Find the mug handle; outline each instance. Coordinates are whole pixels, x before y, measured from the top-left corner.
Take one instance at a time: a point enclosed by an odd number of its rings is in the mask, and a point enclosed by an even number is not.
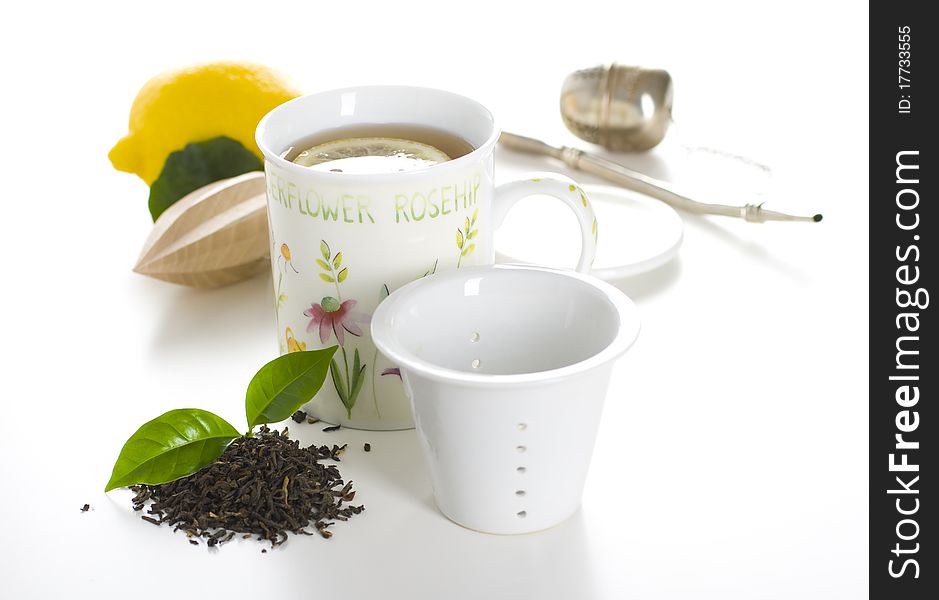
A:
[[[528,173],[521,179],[497,186],[492,206],[493,224],[494,230],[501,226],[507,214],[517,201],[533,195],[547,195],[561,200],[573,211],[579,222],[582,236],[581,254],[575,270],[584,273],[589,272],[596,254],[597,232],[597,221],[591,204],[585,193],[578,184],[566,176],[555,173]]]

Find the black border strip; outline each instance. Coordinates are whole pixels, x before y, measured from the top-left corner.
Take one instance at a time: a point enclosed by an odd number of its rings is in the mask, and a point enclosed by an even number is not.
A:
[[[935,152],[929,149],[937,132],[933,115],[939,108],[936,101],[937,24],[925,15],[930,3],[874,2],[870,9],[870,378],[870,598],[909,599],[939,598],[939,566],[935,561],[937,499],[933,492],[937,475],[931,448],[939,443],[935,421],[939,416],[933,406],[937,399],[939,363],[927,348],[936,345],[930,297],[939,264],[934,260],[936,229]]]

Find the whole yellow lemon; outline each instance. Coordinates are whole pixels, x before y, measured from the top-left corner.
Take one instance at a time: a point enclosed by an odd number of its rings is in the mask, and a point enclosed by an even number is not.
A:
[[[218,62],[195,66],[158,75],[145,84],[134,100],[129,117],[129,133],[110,150],[109,157],[115,169],[139,175],[149,186],[159,176],[168,155],[192,142],[197,142],[220,136],[227,136],[237,141],[261,158],[261,154],[254,141],[255,128],[260,119],[273,108],[299,95],[299,91],[280,73],[262,65],[228,62]]]

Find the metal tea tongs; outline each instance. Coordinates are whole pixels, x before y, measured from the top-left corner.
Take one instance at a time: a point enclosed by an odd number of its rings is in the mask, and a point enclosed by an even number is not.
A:
[[[655,146],[664,136],[671,118],[672,88],[671,78],[667,72],[613,64],[575,72],[566,78],[561,95],[561,114],[568,129],[580,138],[613,150],[646,150]],[[699,214],[709,214],[741,218],[749,222],[784,221],[819,222],[823,215],[797,216],[764,209],[762,203],[736,206],[698,202],[676,192],[667,183],[577,148],[550,145],[540,140],[503,131],[499,142],[505,147],[519,152],[550,157],[561,161],[571,168],[589,173],[613,182],[623,187],[663,201],[677,209]]]

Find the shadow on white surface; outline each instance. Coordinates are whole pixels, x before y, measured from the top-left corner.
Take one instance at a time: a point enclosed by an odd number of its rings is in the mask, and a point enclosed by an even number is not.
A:
[[[230,286],[213,289],[195,289],[162,282],[147,282],[148,285],[171,286],[161,306],[162,312],[154,318],[156,325],[151,344],[152,353],[159,354],[183,348],[190,350],[195,340],[207,353],[218,347],[229,344],[243,345],[246,339],[255,339],[256,334],[267,335],[270,340],[270,349],[274,349],[274,314],[270,276],[267,270],[250,279]]]
[[[628,277],[609,281],[635,301],[639,301],[651,298],[665,291],[679,279],[682,269],[681,256],[677,256],[660,267],[647,272]]]
[[[592,555],[584,517],[579,509],[570,519],[546,531],[517,535],[493,535],[468,530],[446,521],[425,526],[424,542],[428,545],[411,558],[421,565],[419,583],[399,581],[388,587],[396,592],[392,597],[398,598],[407,597],[411,591],[414,597],[431,598],[455,598],[472,590],[470,598],[566,598],[585,600],[604,597],[598,590],[596,559]]]
[[[683,212],[682,217],[686,226],[699,231],[711,238],[729,246],[748,259],[770,269],[776,273],[785,277],[791,281],[805,285],[811,283],[811,279],[806,275],[805,271],[781,260],[769,252],[763,244],[743,238],[709,217]],[[792,236],[794,240],[798,239],[798,227],[819,227],[823,225],[807,223],[795,223],[793,224],[770,224],[769,227],[780,226],[793,228]],[[757,224],[749,224],[748,227],[762,227]]]

